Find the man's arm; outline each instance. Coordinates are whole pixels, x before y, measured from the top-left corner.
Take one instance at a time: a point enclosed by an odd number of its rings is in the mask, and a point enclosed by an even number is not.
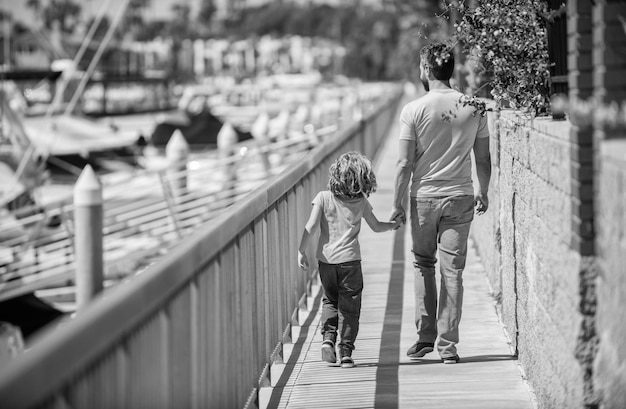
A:
[[[487,209],[489,205],[488,196],[489,183],[491,175],[491,161],[489,149],[489,137],[484,138],[476,138],[473,149],[476,163],[478,183],[479,184],[478,191],[475,196],[475,202],[477,214],[482,215]]]
[[[390,216],[390,220],[394,220],[397,216],[402,216],[401,221],[406,223],[406,216],[403,203],[412,174],[414,167],[416,142],[412,140],[399,139],[399,143],[398,160],[396,166],[396,170],[394,184],[394,192],[392,212]]]

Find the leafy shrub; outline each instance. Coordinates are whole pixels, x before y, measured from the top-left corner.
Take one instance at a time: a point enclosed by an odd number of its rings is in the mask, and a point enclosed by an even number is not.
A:
[[[520,109],[536,115],[546,113],[549,109],[549,61],[546,30],[547,2],[531,0],[483,0],[478,2],[478,6],[473,8],[461,2],[457,5],[449,5],[449,10],[458,13],[458,20],[454,25],[454,37],[471,55],[479,58],[484,65],[484,70],[492,75],[491,93],[500,107],[508,105],[513,108]]]

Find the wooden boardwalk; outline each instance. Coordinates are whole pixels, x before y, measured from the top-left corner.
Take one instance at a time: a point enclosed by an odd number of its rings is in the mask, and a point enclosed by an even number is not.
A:
[[[471,243],[467,267],[464,273],[464,303],[458,348],[461,361],[455,365],[442,365],[436,350],[421,359],[411,360],[406,355],[406,351],[416,340],[414,319],[413,271],[409,229],[402,229],[395,232],[373,233],[364,222],[360,238],[363,257],[364,291],[360,330],[353,355],[357,367],[348,369],[321,361],[320,308],[320,293],[300,329],[300,335],[294,344],[283,371],[265,402],[260,402],[262,407],[277,408],[443,408],[462,408],[533,409],[535,405],[531,394],[498,319],[483,266]],[[376,164],[379,189],[370,198],[376,214],[380,220],[388,218],[392,201],[394,168],[397,152],[395,133],[393,128]]]

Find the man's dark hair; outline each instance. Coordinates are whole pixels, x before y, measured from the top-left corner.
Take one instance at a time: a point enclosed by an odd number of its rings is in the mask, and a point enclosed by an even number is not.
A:
[[[420,52],[420,58],[423,64],[428,67],[436,79],[442,81],[448,81],[452,76],[455,63],[453,53],[449,46],[441,43],[435,43],[424,46]]]

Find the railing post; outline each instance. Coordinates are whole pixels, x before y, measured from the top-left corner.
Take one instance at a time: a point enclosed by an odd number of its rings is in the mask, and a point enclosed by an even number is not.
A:
[[[312,148],[318,145],[321,141],[321,137],[320,137],[312,124],[308,124],[304,126],[304,133],[307,137],[307,141],[308,145]]]
[[[79,311],[91,301],[103,289],[103,210],[102,189],[101,184],[91,166],[87,165],[83,170],[74,187],[74,210],[75,232],[74,231],[76,278],[76,293],[77,311]]]
[[[370,120],[366,117],[361,117],[358,121],[359,125],[360,123],[359,129],[360,137],[359,135],[360,140],[358,146],[359,146],[358,150],[363,154],[369,158],[371,158],[371,152],[369,140],[370,134]]]
[[[289,136],[290,114],[289,110],[285,108],[281,110],[277,116],[270,121],[270,136],[278,142],[286,140]]]
[[[176,130],[168,142],[165,149],[168,163],[168,172],[169,180],[173,195],[177,199],[182,197],[187,192],[187,161],[189,154],[189,146],[186,140],[180,130]]]
[[[314,103],[310,108],[309,117],[308,119],[310,124],[312,124],[315,129],[317,129],[323,126],[321,123],[321,109],[318,104]]]
[[[353,93],[349,93],[346,97],[342,98],[340,106],[340,119],[341,127],[344,128],[348,126],[353,123],[354,119],[354,114],[356,99]]]

